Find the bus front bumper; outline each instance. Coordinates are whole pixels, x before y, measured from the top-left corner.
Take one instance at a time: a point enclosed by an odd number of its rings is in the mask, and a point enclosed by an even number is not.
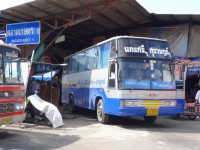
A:
[[[15,115],[3,117],[0,118],[0,127],[2,125],[11,124],[17,122],[21,122],[25,119],[25,115],[27,114],[24,113],[22,114]]]
[[[176,107],[147,107],[149,108],[143,107],[120,107],[118,110],[117,115],[120,116],[173,116],[177,114],[178,113],[182,112],[182,110]]]

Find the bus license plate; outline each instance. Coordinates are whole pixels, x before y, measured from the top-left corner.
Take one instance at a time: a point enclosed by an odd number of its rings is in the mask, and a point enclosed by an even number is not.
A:
[[[158,116],[158,111],[159,109],[155,107],[150,107],[148,108],[147,109],[147,114],[145,115],[150,116]]]
[[[1,125],[9,124],[12,123],[12,117],[5,117],[7,118],[3,118],[1,122]]]

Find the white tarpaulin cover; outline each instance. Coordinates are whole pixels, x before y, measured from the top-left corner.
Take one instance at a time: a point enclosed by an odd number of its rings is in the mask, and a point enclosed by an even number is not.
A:
[[[63,123],[62,117],[59,111],[56,106],[50,103],[43,100],[36,94],[29,96],[28,98],[30,102],[31,102],[33,106],[46,115],[46,116],[52,124],[53,126],[53,128],[57,128],[57,127],[65,125]]]

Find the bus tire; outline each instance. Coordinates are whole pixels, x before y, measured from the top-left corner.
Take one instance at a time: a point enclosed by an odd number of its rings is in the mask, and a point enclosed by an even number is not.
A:
[[[97,118],[99,123],[105,124],[109,122],[109,115],[104,112],[104,104],[102,99],[99,99],[98,103],[97,101],[97,108],[96,106],[97,110],[96,108]]]
[[[190,115],[187,117],[191,120],[195,120],[196,119],[196,115]]]
[[[75,107],[74,102],[73,95],[70,95],[69,98],[69,102],[67,106],[67,112],[72,113],[76,112],[75,111]]]
[[[157,117],[158,116],[144,116],[144,120],[148,123],[152,123],[156,121]]]

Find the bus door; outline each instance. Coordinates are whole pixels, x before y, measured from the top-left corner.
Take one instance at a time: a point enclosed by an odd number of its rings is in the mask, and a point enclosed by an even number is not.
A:
[[[117,64],[113,61],[110,61],[109,64],[109,69],[108,74],[109,72],[108,79],[108,88],[113,89],[115,89],[116,85],[116,74],[115,70],[116,70],[115,64]]]
[[[177,100],[185,100],[185,78],[186,80],[185,75],[186,75],[185,72],[185,68],[184,64],[180,63],[176,63],[175,66],[175,73],[176,89],[177,91],[176,96]]]

